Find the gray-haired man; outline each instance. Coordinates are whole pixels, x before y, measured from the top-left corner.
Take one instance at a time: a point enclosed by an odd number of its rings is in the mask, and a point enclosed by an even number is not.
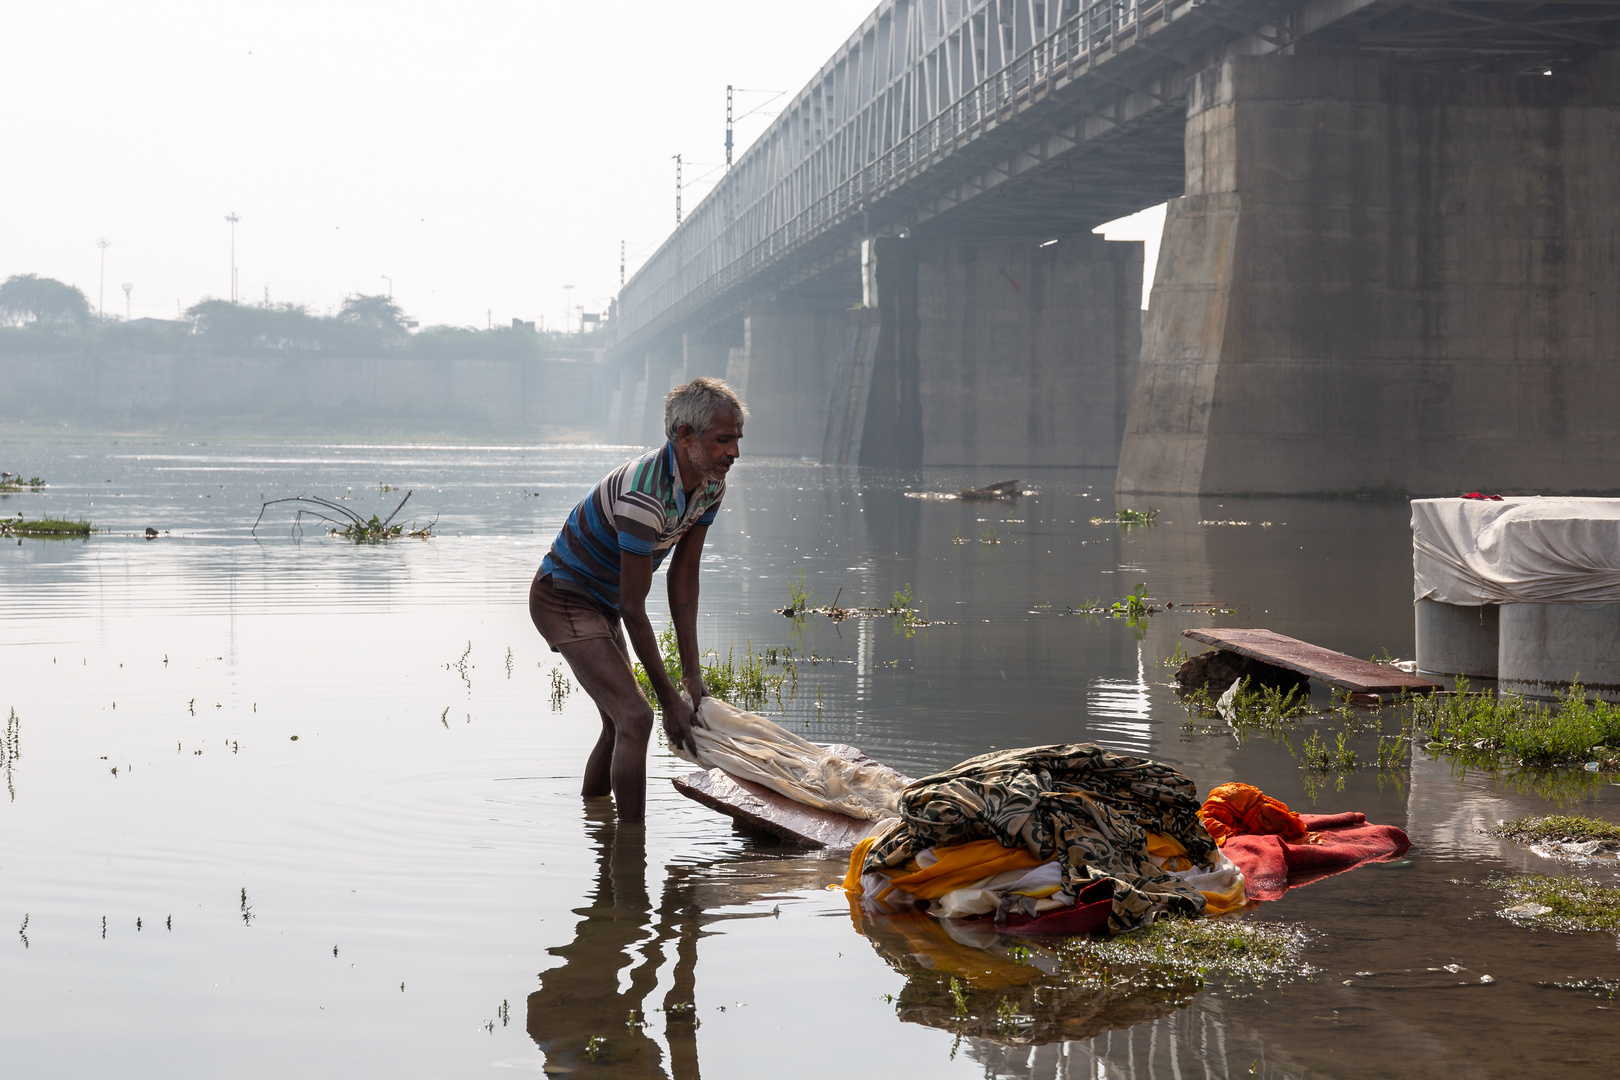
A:
[[[723,381],[703,376],[673,390],[665,398],[666,445],[622,466],[602,480],[569,515],[530,586],[530,617],[553,651],[560,652],[601,713],[603,730],[586,766],[582,793],[586,798],[613,794],[619,820],[636,823],[644,819],[646,755],[654,714],[634,677],[624,632],[652,682],[671,742],[690,748],[696,705],[706,692],[701,678],[696,637],[698,578],[703,542],[725,492],[725,478],[739,454],[746,407]],[[690,704],[683,700],[663,666],[645,606],[653,572],[673,547],[674,556],[667,574],[669,604]]]

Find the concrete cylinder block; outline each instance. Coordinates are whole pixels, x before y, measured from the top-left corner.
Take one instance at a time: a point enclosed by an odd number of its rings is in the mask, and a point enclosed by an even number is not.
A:
[[[1422,598],[1415,603],[1416,658],[1419,671],[1441,675],[1492,678],[1498,677],[1499,645],[1499,607],[1495,605],[1461,606]]]
[[[1562,695],[1577,678],[1589,695],[1620,703],[1620,603],[1522,604],[1501,605],[1498,671],[1499,689],[1531,697],[1550,698]]]

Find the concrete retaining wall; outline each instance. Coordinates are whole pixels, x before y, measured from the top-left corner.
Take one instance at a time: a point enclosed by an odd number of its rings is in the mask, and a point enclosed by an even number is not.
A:
[[[535,434],[543,427],[590,429],[604,425],[609,399],[599,364],[551,360],[283,357],[25,354],[0,356],[0,419],[35,423],[232,425],[248,431],[413,427],[469,433]]]

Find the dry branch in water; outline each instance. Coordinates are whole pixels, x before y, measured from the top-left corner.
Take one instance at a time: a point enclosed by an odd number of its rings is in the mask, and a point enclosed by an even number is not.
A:
[[[392,523],[412,494],[408,491],[386,519],[380,519],[374,513],[368,521],[337,502],[316,496],[300,496],[266,501],[262,504],[260,513],[251,531],[255,535],[266,508],[272,505],[287,503],[305,504],[295,512],[294,532],[301,532],[303,517],[307,515],[328,524],[328,534],[352,540],[357,543],[376,543],[403,536],[418,538],[429,538],[436,518],[420,529]]]

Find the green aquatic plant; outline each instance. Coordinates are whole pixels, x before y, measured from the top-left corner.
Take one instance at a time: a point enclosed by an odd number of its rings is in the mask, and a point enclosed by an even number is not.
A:
[[[1321,774],[1354,771],[1358,765],[1357,756],[1353,748],[1347,746],[1345,731],[1337,732],[1336,744],[1331,746],[1321,739],[1321,731],[1313,731],[1302,747],[1301,769]]]
[[[552,667],[549,673],[550,685],[550,703],[552,712],[560,712],[568,695],[573,688],[571,681],[563,672],[561,665],[557,664]]]
[[[1200,986],[1211,975],[1234,976],[1254,980],[1305,973],[1299,960],[1309,935],[1296,926],[1237,918],[1194,919],[1164,918],[1143,929],[1109,938],[1069,938],[1055,949],[1065,963],[1065,970],[1075,977],[1101,985],[1121,980],[1150,984],[1157,978],[1190,977]]]
[[[6,472],[0,472],[0,493],[16,493],[26,491],[38,492],[46,486],[46,482],[38,477],[24,479],[19,475]]]
[[[1596,761],[1601,772],[1620,768],[1620,705],[1588,698],[1581,684],[1572,685],[1553,707],[1529,701],[1517,694],[1470,693],[1465,682],[1460,682],[1456,693],[1402,698],[1397,704],[1405,730],[1427,734],[1429,748],[1473,762],[1492,760],[1524,766],[1543,767]]]
[[[716,650],[708,650],[699,659],[704,686],[713,696],[751,712],[760,709],[774,696],[780,702],[782,687],[790,678],[790,671],[773,671],[764,656],[755,653],[750,640],[739,657],[734,644],[730,645],[725,661],[720,661]],[[657,637],[661,660],[670,679],[678,684],[684,676],[674,626],[667,626]],[[637,662],[632,665],[634,674],[643,693],[656,710],[662,709],[643,664]],[[781,653],[773,648],[768,655],[780,657]],[[703,661],[710,657],[716,659],[712,664]],[[796,672],[791,674],[796,689]]]
[[[1098,517],[1090,519],[1090,524],[1097,525],[1112,523],[1124,527],[1154,524],[1160,512],[1157,508],[1150,508],[1143,510],[1124,508],[1116,509],[1112,517]]]
[[[1589,817],[1559,814],[1525,817],[1499,823],[1489,831],[1493,835],[1525,844],[1548,842],[1576,842],[1597,841],[1620,844],[1620,825]]]
[[[802,621],[811,610],[817,606],[814,590],[806,585],[806,569],[801,566],[796,581],[789,584],[790,597],[784,613],[798,621]]]
[[[83,520],[71,521],[61,519],[45,518],[34,520],[23,520],[20,515],[13,519],[0,519],[0,536],[60,538],[67,537],[86,537],[96,530],[92,524]]]
[[[1602,884],[1584,877],[1535,874],[1498,875],[1486,880],[1484,885],[1503,894],[1504,905],[1496,913],[1520,925],[1566,933],[1585,932],[1620,933],[1620,888]]]

